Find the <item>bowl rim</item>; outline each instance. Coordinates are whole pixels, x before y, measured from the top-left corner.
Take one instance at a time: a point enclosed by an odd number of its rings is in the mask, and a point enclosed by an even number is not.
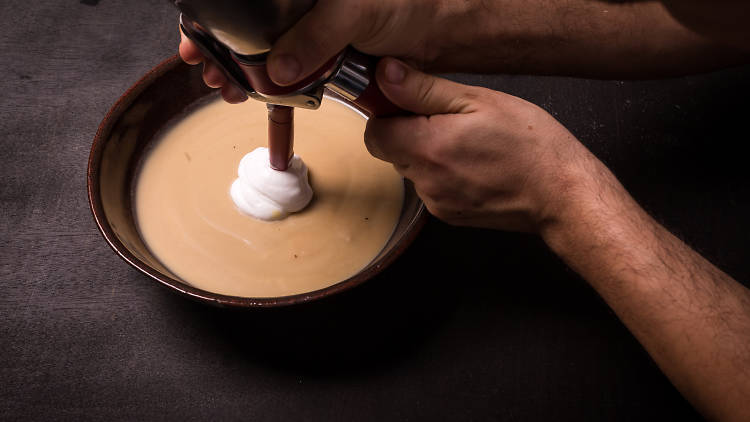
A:
[[[245,297],[219,294],[191,286],[180,280],[164,275],[136,256],[119,240],[106,217],[100,191],[100,169],[103,150],[109,135],[122,114],[139,96],[155,80],[183,63],[176,53],[151,69],[121,95],[102,120],[94,137],[89,156],[87,170],[87,193],[90,211],[101,234],[114,252],[133,267],[174,292],[200,302],[222,307],[243,308],[268,308],[288,306],[305,303],[325,298],[355,287],[374,277],[393,262],[412,243],[427,221],[427,213],[424,203],[419,199],[417,211],[406,230],[404,235],[377,263],[347,279],[322,289],[293,295],[276,297]]]

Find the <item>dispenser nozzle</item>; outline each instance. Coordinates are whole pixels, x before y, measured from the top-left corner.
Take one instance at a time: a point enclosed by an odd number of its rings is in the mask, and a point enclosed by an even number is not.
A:
[[[284,171],[288,168],[289,162],[294,154],[293,149],[294,127],[293,123],[294,117],[294,107],[272,104],[267,104],[268,114],[268,144],[271,167],[276,170]]]

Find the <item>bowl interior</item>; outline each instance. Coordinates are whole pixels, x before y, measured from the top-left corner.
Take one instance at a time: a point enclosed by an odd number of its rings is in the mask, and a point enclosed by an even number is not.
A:
[[[190,110],[191,106],[217,93],[203,84],[199,66],[188,66],[175,56],[164,62],[149,72],[120,98],[103,120],[95,137],[89,160],[88,177],[88,191],[91,208],[98,226],[110,246],[126,261],[155,280],[180,293],[201,301],[222,306],[245,307],[262,307],[288,305],[319,299],[353,287],[371,278],[394,260],[411,242],[424,224],[426,213],[410,182],[406,180],[404,203],[397,226],[387,244],[371,263],[354,276],[324,289],[292,296],[269,298],[250,298],[221,295],[193,287],[181,280],[167,269],[151,252],[139,234],[133,210],[133,191],[139,165],[150,144],[167,124]]]

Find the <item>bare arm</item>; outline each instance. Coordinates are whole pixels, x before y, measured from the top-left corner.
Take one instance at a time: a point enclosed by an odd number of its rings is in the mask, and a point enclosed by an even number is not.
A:
[[[393,59],[385,59],[378,67],[378,81],[384,93],[396,104],[421,116],[369,120],[365,140],[372,155],[393,163],[396,169],[411,181],[432,214],[452,224],[538,232],[556,254],[593,286],[639,340],[671,381],[695,406],[711,419],[750,421],[750,291],[727,276],[654,221],[634,201],[607,168],[550,115],[532,104],[506,94],[475,87],[463,86],[410,69]]]
[[[750,417],[750,291],[714,266],[658,224],[642,210],[601,163],[589,162],[589,182],[568,192],[567,207],[541,232],[548,245],[595,288],[637,338],[681,393],[710,419],[747,421]]]
[[[748,49],[745,40],[749,34],[750,6],[741,0],[700,1],[696,0],[658,1],[563,0],[359,0],[319,0],[316,6],[275,44],[269,59],[269,73],[277,83],[286,84],[296,81],[310,73],[348,44],[373,55],[398,57],[419,68],[430,71],[463,71],[550,74],[612,78],[654,77],[685,74],[710,70],[746,61]],[[321,22],[326,22],[325,30],[321,30]]]
[[[698,2],[683,0],[671,8],[658,1],[556,0],[493,0],[495,1],[445,2],[439,17],[445,24],[434,27],[428,38],[433,57],[428,63],[428,69],[491,72],[549,74],[604,78],[646,78],[694,73],[720,68],[748,60],[744,51],[732,44],[733,38],[725,39],[699,25],[692,25],[694,16],[708,13],[718,24],[717,18],[737,10],[722,10],[723,0],[715,2]],[[689,8],[684,7],[685,3],[701,5]],[[746,18],[750,6],[744,6]],[[745,37],[749,34],[743,25]],[[456,28],[448,32],[444,28]]]

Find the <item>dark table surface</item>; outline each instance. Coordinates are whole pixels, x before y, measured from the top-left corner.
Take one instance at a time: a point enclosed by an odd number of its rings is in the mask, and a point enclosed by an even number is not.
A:
[[[181,298],[134,270],[112,252],[95,227],[86,199],[85,174],[90,145],[100,120],[119,96],[145,72],[177,51],[177,13],[164,1],[37,1],[5,0],[0,3],[0,315],[0,419],[140,420],[144,419],[371,420],[700,420],[602,300],[534,236],[454,227],[432,220],[408,252],[380,277],[338,298],[298,308],[238,313],[206,307]],[[655,217],[736,279],[749,280],[750,198],[745,151],[750,67],[709,74],[668,80],[628,82],[516,76],[455,76],[458,80],[502,90],[539,104],[560,120],[615,172],[632,194]]]

